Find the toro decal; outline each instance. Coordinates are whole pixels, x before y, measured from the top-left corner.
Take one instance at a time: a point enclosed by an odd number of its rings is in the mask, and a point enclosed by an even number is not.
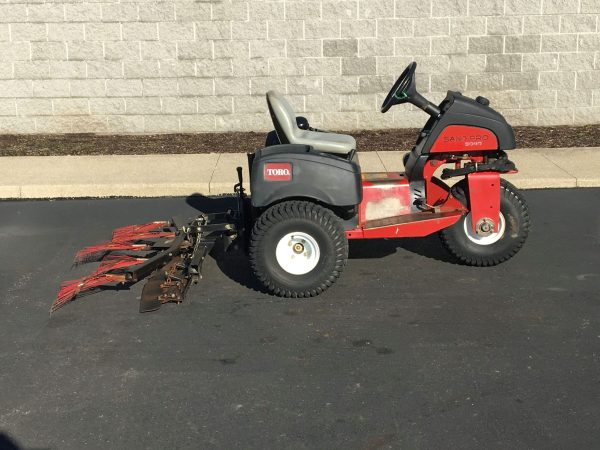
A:
[[[494,133],[487,129],[478,127],[454,125],[445,128],[436,140],[432,147],[431,152],[465,151],[494,150],[498,148],[498,142]]]
[[[291,163],[266,163],[264,166],[263,175],[265,181],[292,181],[292,167]]]

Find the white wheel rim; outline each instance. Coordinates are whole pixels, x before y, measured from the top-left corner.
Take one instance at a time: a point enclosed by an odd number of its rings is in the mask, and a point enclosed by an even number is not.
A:
[[[495,243],[499,241],[504,235],[506,226],[504,217],[502,213],[499,214],[499,231],[486,235],[480,235],[475,232],[472,227],[471,220],[471,213],[468,213],[464,220],[464,230],[466,235],[470,241],[476,244],[481,245],[490,245]]]
[[[287,234],[280,239],[276,247],[276,259],[281,268],[287,272],[294,275],[303,275],[313,270],[319,262],[320,256],[319,246],[314,238],[308,234],[301,232],[294,232]]]

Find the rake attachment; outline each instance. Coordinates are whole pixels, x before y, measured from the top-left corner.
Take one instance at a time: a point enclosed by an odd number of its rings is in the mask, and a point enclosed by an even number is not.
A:
[[[51,307],[51,313],[83,294],[109,288],[127,288],[145,278],[150,277],[142,292],[140,304],[140,312],[154,311],[167,302],[182,302],[191,282],[197,283],[201,277],[201,270],[204,259],[217,242],[231,243],[238,235],[239,212],[229,210],[223,213],[202,214],[185,224],[180,224],[176,219],[122,227],[115,230],[110,241],[87,247],[75,254],[75,265],[100,261],[99,265],[95,271],[84,277],[62,283],[57,296]]]

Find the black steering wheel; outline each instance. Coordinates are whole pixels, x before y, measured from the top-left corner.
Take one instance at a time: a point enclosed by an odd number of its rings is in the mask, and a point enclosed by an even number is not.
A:
[[[381,112],[384,113],[388,111],[393,105],[405,103],[410,100],[411,95],[415,89],[414,82],[414,75],[417,64],[416,62],[411,62],[404,70],[389,92],[381,106]]]

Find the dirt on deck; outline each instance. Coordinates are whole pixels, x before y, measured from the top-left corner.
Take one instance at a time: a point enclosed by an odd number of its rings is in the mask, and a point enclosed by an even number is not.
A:
[[[264,146],[266,133],[240,132],[232,133],[178,134],[142,135],[105,135],[83,134],[43,135],[0,135],[0,156],[95,155],[128,154],[126,155],[193,153],[226,153],[251,152]],[[517,148],[600,147],[600,124],[583,126],[527,127],[515,127]],[[356,138],[359,151],[369,151],[410,150],[414,144],[419,129],[401,129],[393,130],[346,132]]]

